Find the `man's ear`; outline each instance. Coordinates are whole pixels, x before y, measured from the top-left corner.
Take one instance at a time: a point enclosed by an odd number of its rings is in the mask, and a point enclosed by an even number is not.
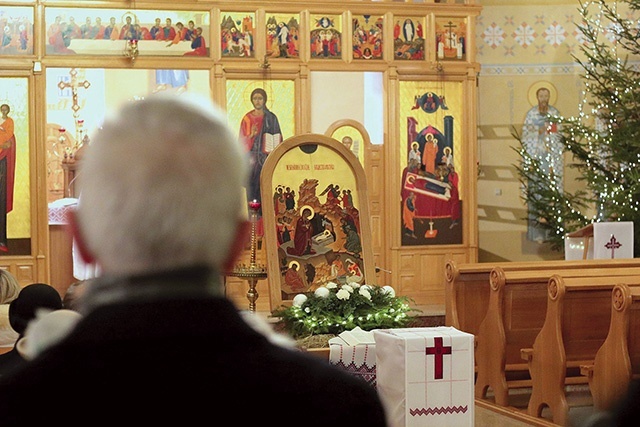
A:
[[[238,258],[244,249],[250,237],[251,227],[251,223],[245,220],[239,222],[236,229],[235,237],[230,245],[228,256],[222,266],[224,274],[232,271]]]
[[[67,216],[68,224],[70,231],[75,242],[76,246],[83,261],[87,264],[91,264],[95,262],[95,258],[88,249],[84,240],[82,237],[79,226],[77,217],[77,213],[73,210],[69,211]]]

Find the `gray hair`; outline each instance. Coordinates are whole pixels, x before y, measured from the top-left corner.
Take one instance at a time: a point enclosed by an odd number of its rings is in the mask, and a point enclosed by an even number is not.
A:
[[[19,283],[15,277],[8,271],[0,268],[0,304],[7,304],[17,298],[20,291],[21,287]]]
[[[79,230],[89,250],[96,258],[105,273],[116,274],[137,274],[153,271],[199,265],[220,268],[226,258],[239,221],[243,220],[242,214],[246,209],[243,188],[246,184],[247,164],[241,145],[228,126],[226,118],[207,98],[156,94],[143,100],[127,103],[94,134],[82,162],[79,178],[80,200],[78,207]]]

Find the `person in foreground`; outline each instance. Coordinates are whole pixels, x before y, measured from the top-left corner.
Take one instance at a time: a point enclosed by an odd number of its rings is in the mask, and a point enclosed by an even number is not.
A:
[[[609,410],[597,410],[583,422],[578,424],[581,427],[628,427],[637,426],[640,418],[640,380],[636,379],[632,379],[629,384],[626,391],[613,405]]]
[[[243,188],[248,173],[242,147],[227,126],[225,117],[209,102],[189,96],[174,97],[157,94],[126,104],[93,135],[78,176],[82,202],[70,220],[85,261],[95,260],[103,272],[82,295],[78,309],[83,317],[65,337],[12,373],[0,378],[0,425],[4,427],[50,422],[52,414],[67,406],[71,396],[62,389],[73,390],[74,414],[64,425],[110,425],[143,423],[147,425],[258,425],[270,422],[282,426],[386,426],[384,410],[375,390],[364,381],[302,351],[276,343],[274,339],[247,322],[232,302],[224,298],[223,276],[245,245],[248,226]]]
[[[19,335],[12,349],[8,352],[0,355],[0,377],[26,363],[25,359],[18,349],[19,342],[24,339],[26,330],[30,322],[36,318],[39,310],[53,311],[63,308],[62,300],[57,290],[49,284],[43,283],[34,283],[26,286],[20,290],[18,296],[10,303],[8,313],[9,321],[11,326]]]

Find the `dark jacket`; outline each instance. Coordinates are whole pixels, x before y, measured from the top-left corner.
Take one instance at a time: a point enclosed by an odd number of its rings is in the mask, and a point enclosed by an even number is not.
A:
[[[383,410],[375,390],[361,380],[320,359],[296,350],[277,346],[246,324],[230,301],[196,290],[205,287],[211,276],[205,270],[192,270],[131,279],[111,288],[148,289],[153,291],[123,298],[116,293],[92,306],[89,291],[84,295],[89,311],[66,338],[20,369],[0,379],[0,426],[5,427],[49,422],[57,416],[66,426],[81,425],[183,425],[233,426],[271,424],[281,426],[314,426],[323,427],[386,426]],[[68,410],[69,414],[59,418],[56,414],[63,414]]]

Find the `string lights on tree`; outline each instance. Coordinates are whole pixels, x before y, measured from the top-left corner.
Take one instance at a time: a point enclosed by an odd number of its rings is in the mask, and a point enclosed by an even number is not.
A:
[[[616,2],[596,1],[583,2],[579,9],[581,21],[577,26],[582,35],[581,55],[573,57],[582,68],[583,89],[577,117],[549,116],[550,124],[557,126],[563,153],[550,153],[551,156],[562,156],[569,151],[572,160],[567,166],[578,171],[579,190],[571,191],[557,185],[552,172],[540,167],[541,162],[526,151],[521,136],[514,130],[513,135],[521,144],[516,149],[521,157],[519,164],[515,165],[524,189],[523,197],[526,201],[535,226],[547,231],[547,241],[553,250],[564,250],[564,235],[594,222],[609,221],[632,221],[634,225],[634,256],[640,256],[640,138],[640,73],[637,63],[630,62],[627,58],[640,56],[640,0],[623,0]]]

